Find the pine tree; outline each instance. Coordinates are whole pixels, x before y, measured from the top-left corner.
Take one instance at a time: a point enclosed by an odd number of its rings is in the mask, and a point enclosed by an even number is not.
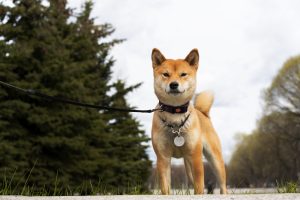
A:
[[[33,186],[38,190],[44,188],[51,191],[55,185],[65,188],[73,189],[81,185],[86,181],[96,183],[101,179],[108,188],[119,187],[126,187],[128,183],[137,180],[146,181],[149,163],[143,142],[147,140],[138,123],[131,115],[126,114],[126,118],[116,127],[108,122],[119,119],[119,115],[108,112],[99,113],[93,110],[55,103],[34,98],[23,95],[6,88],[0,88],[0,178],[4,179],[13,177],[14,184]],[[19,0],[14,2],[12,7],[0,4],[0,80],[8,82],[24,88],[32,88],[54,96],[61,95],[65,97],[80,101],[103,105],[115,105],[116,96],[107,96],[110,89],[121,83],[109,85],[114,61],[109,54],[110,48],[123,40],[102,41],[115,31],[109,24],[95,25],[94,20],[90,16],[93,4],[89,1],[85,3],[82,11],[71,24],[68,20],[74,16],[71,9],[67,9],[67,0],[49,0],[49,6],[43,6],[40,0]],[[118,98],[123,98],[123,106],[128,106],[123,96],[137,87],[129,87],[130,91],[121,87],[119,91],[126,90],[127,92],[118,92]],[[123,139],[125,147],[132,138],[133,147],[125,150],[115,146]],[[121,169],[125,172],[120,174],[119,168],[115,168],[117,162],[118,166],[129,166]],[[130,177],[122,178],[124,174],[128,175],[130,170],[135,170]],[[127,152],[128,156],[123,160],[122,152]],[[129,127],[132,135],[123,131]]]
[[[112,182],[110,183],[116,186],[119,185],[123,186],[129,185],[134,186],[142,184],[146,181],[149,175],[151,164],[146,153],[146,148],[145,144],[149,139],[145,135],[144,131],[140,130],[141,124],[129,113],[123,112],[121,113],[111,113],[111,118],[109,122],[111,128],[110,130],[112,139],[109,147],[107,153],[109,153],[110,157],[113,162],[111,167],[115,174],[119,174],[119,176],[109,178]],[[132,86],[126,87],[124,82],[118,80],[113,86],[116,92],[112,95],[111,104],[112,107],[131,108],[126,101],[125,96],[141,85],[139,84]],[[121,189],[125,189],[121,187]]]

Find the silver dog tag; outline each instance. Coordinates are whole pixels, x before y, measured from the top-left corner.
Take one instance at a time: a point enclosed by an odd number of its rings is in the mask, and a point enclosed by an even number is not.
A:
[[[185,141],[184,137],[180,136],[176,136],[174,139],[174,142],[175,146],[180,147],[184,145]]]

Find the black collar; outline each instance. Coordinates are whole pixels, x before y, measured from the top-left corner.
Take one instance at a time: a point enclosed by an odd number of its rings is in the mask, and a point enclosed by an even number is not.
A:
[[[161,102],[159,102],[159,105],[162,110],[163,111],[164,111],[174,114],[186,113],[188,109],[189,103],[190,102],[185,103],[184,105],[178,106],[172,106],[164,104]]]

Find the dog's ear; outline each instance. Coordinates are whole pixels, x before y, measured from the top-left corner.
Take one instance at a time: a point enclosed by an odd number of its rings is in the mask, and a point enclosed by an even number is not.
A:
[[[153,68],[154,68],[160,65],[166,60],[162,53],[157,49],[155,47],[152,51],[152,57],[151,55],[152,61]]]
[[[186,57],[184,60],[190,64],[188,65],[190,65],[196,68],[196,69],[198,68],[199,60],[199,54],[197,49],[193,49]]]

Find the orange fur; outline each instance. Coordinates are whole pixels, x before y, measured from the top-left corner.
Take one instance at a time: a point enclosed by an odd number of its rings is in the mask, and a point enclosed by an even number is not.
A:
[[[157,157],[157,168],[159,176],[160,186],[162,194],[170,194],[171,176],[170,171],[171,157],[179,158],[183,157],[188,176],[194,184],[194,188],[195,194],[203,194],[204,190],[204,171],[203,167],[202,154],[204,155],[214,168],[217,179],[221,189],[220,192],[226,195],[226,176],[224,164],[221,151],[221,145],[218,137],[212,125],[209,115],[209,111],[213,101],[213,95],[208,92],[202,92],[196,98],[195,103],[195,107],[190,103],[187,113],[177,114],[173,114],[165,112],[155,112],[153,117],[152,134],[152,144]],[[154,85],[155,93],[160,101],[168,105],[177,106],[182,105],[191,100],[194,94],[196,87],[196,74],[198,67],[198,63],[199,55],[196,49],[192,50],[186,58],[177,60],[167,59],[155,48],[152,53],[152,60],[154,76]],[[162,118],[166,120],[170,123],[179,124],[189,113],[190,116],[182,128],[185,144],[181,147],[176,147],[173,142],[174,136],[166,127],[161,120]],[[169,84],[175,81],[178,83],[178,93],[171,93]]]
[[[195,108],[206,115],[209,116],[209,112],[211,107],[213,103],[214,97],[212,92],[209,91],[205,91],[198,94],[195,99]]]

